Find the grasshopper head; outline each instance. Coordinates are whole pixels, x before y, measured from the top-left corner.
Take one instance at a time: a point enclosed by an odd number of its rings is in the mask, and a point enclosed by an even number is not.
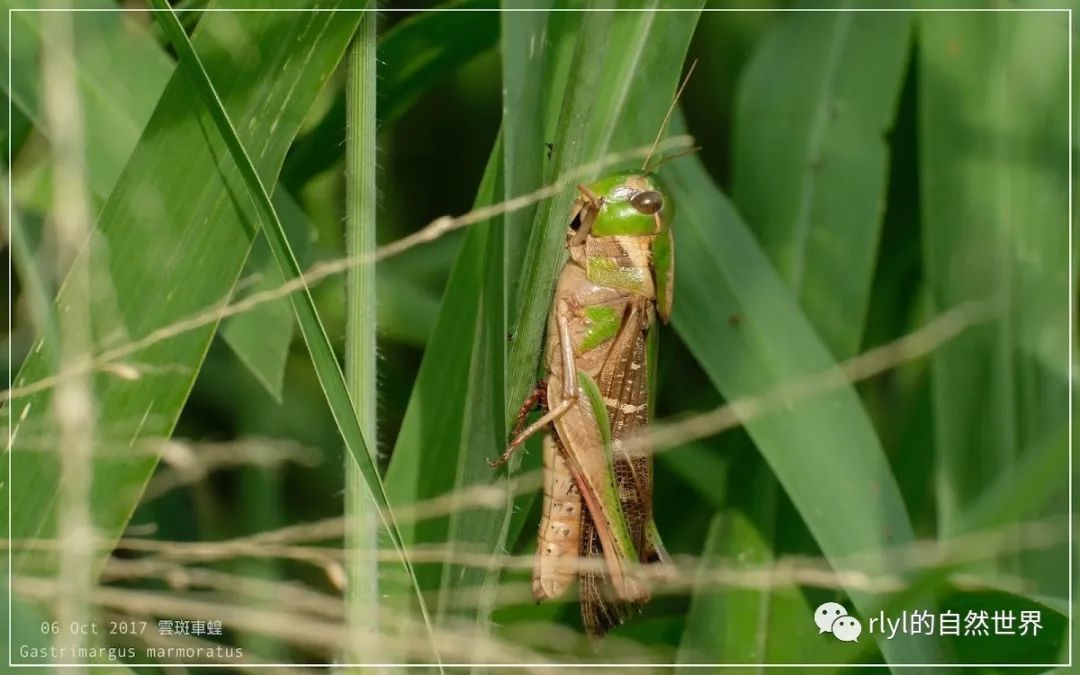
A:
[[[674,244],[669,224],[674,212],[674,205],[667,190],[655,175],[641,171],[625,171],[610,175],[581,188],[583,194],[576,203],[576,212],[568,237],[568,244],[571,250],[591,239],[611,237],[647,239],[651,252],[651,269],[655,282],[657,309],[665,323],[670,315],[673,300]]]
[[[664,186],[655,175],[636,171],[627,171],[614,174],[589,184],[588,189],[601,200],[592,223],[590,234],[597,237],[612,236],[653,236],[665,230],[672,215],[673,205]]]

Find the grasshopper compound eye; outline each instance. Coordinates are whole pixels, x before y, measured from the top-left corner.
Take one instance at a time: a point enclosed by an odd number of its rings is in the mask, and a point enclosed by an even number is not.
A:
[[[637,193],[632,197],[630,201],[633,207],[641,214],[650,215],[657,213],[663,208],[663,197],[659,192],[650,190]]]

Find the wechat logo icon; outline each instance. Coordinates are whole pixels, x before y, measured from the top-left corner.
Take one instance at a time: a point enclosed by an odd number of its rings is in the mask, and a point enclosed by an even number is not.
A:
[[[846,610],[841,604],[833,602],[827,602],[820,605],[814,612],[814,621],[819,629],[819,633],[832,633],[838,640],[846,642],[857,642],[862,629],[861,623],[855,618],[849,615]]]

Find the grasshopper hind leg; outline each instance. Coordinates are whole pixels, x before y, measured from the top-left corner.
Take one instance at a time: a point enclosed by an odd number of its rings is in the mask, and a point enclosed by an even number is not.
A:
[[[517,448],[521,446],[527,436],[522,433],[529,413],[538,406],[543,412],[547,413],[547,384],[545,380],[539,380],[522,404],[517,415],[515,426],[511,434],[512,442],[498,459],[488,460],[488,464],[493,468],[499,468],[507,463]]]
[[[547,382],[542,379],[537,381],[532,390],[523,402],[518,412],[515,425],[511,437],[516,437],[524,430],[528,414],[534,409],[538,407],[545,412],[547,411]]]

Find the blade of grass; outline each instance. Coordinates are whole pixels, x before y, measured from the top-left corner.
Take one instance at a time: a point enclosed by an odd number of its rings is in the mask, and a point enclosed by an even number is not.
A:
[[[476,451],[500,443],[507,433],[504,417],[506,339],[505,238],[504,219],[496,218],[483,223],[480,237],[484,246],[483,276],[475,326],[476,336],[470,357],[461,435],[457,449],[455,488],[493,481],[492,472],[486,462],[487,457]],[[490,614],[494,601],[499,569],[496,556],[502,551],[503,518],[499,511],[487,509],[480,510],[457,509],[451,514],[447,535],[450,548],[465,550],[477,547],[492,554],[491,565],[488,569],[473,566],[445,565],[440,583],[440,619],[448,619],[444,599],[462,586],[477,586],[481,588],[474,608],[467,611],[484,631],[490,630]],[[497,201],[503,181],[496,177],[490,184],[490,194],[482,197],[491,202]],[[513,501],[507,488],[504,499],[508,511]],[[501,163],[496,160],[492,164],[497,168]]]
[[[654,138],[674,95],[686,53],[702,3],[653,3],[642,3],[643,12],[586,12],[582,17],[555,133],[553,159],[546,177],[557,177],[581,164],[598,159],[609,151],[644,145]],[[566,219],[573,197],[570,190],[540,204],[530,232],[514,306],[516,314],[508,368],[507,420],[511,419],[533,383],[542,350],[542,335],[557,274],[563,262]],[[512,517],[509,536],[515,538],[529,509],[520,507]],[[677,12],[654,11],[670,7],[690,10]]]
[[[346,96],[347,109],[346,140],[346,255],[358,258],[375,250],[376,244],[376,122],[375,115],[377,14],[373,11],[366,11],[348,52]],[[354,635],[380,634],[378,566],[378,513],[368,495],[364,472],[348,456],[345,461],[346,571],[346,605],[348,628]],[[361,265],[346,272],[346,340],[345,363],[346,381],[360,428],[366,438],[374,440],[377,436],[376,286],[374,265]],[[390,662],[377,651],[366,649],[345,655],[350,662]],[[374,450],[370,446],[372,467],[378,466]]]
[[[86,266],[91,272],[95,350],[99,351],[170,324],[227,297],[247,256],[251,235],[250,216],[243,203],[231,201],[229,188],[236,185],[235,171],[216,161],[226,149],[204,132],[200,106],[191,105],[198,97],[182,74],[171,80],[147,129],[99,217],[97,226],[75,266]],[[339,60],[353,28],[349,18],[323,14],[294,17],[248,14],[242,23],[226,14],[211,15],[195,36],[210,68],[224,80],[221,96],[234,114],[248,120],[244,138],[259,139],[258,166],[269,178],[277,172],[290,139],[331,67]],[[127,521],[157,460],[152,452],[121,453],[121,449],[150,447],[171,433],[214,331],[212,325],[144,349],[130,366],[134,379],[99,373],[93,380],[102,454],[94,460],[92,494],[93,525],[102,537],[117,537]],[[48,420],[49,390],[14,401],[15,431],[34,441],[23,448],[17,441],[3,467],[3,486],[10,494],[15,539],[55,538],[57,481],[56,458],[33,448],[55,445],[55,432]],[[40,341],[19,371],[16,384],[55,376],[55,341]],[[52,569],[52,555],[15,551],[16,570]],[[53,308],[69,303],[69,291],[61,290]]]
[[[582,21],[578,12],[557,11],[548,15],[546,19],[543,68],[535,64],[518,73],[504,72],[504,79],[508,74],[531,78],[529,82],[522,82],[515,96],[515,85],[508,85],[507,95],[521,100],[531,95],[526,90],[537,89],[543,92],[541,101],[542,111],[540,135],[536,137],[535,112],[505,110],[507,115],[519,117],[518,142],[525,152],[519,155],[522,161],[540,162],[542,178],[550,176],[561,112],[567,95],[567,87],[575,61]],[[518,294],[513,292],[520,284],[522,267],[518,264],[509,265],[510,261],[519,261],[525,257],[537,212],[534,208],[528,222],[530,229],[508,233],[507,254],[508,320],[513,321],[520,313]],[[508,546],[520,538],[525,519],[532,510],[534,494],[516,496],[512,504],[509,527],[504,537]],[[539,451],[540,439],[528,443],[517,469],[523,471],[539,469],[542,465]],[[504,55],[504,69],[523,65],[517,57]],[[554,8],[561,9],[585,7],[584,3],[560,2]],[[512,326],[508,323],[508,341],[512,349],[515,336]],[[544,143],[544,153],[527,151],[538,143]],[[512,395],[508,393],[503,402],[511,409],[514,404]],[[507,28],[521,32],[531,31],[527,25]],[[503,44],[501,50],[520,49],[523,45],[512,46]],[[523,173],[523,167],[518,168],[519,178]]]
[[[546,125],[556,124],[553,137],[556,145],[554,163],[565,162],[558,171],[573,169],[572,160],[557,157],[559,145],[583,146],[580,161],[591,162],[611,150],[646,144],[660,126],[681,73],[682,61],[698,18],[695,12],[671,13],[649,12],[613,16],[611,41],[595,39],[600,33],[599,26],[589,26],[591,14],[581,18],[580,29],[567,22],[549,21],[549,27],[560,26],[577,43],[574,52],[550,52],[549,72],[564,72],[566,79],[563,110],[550,110],[559,120],[546,120]],[[534,494],[518,500],[502,514],[464,511],[451,514],[452,533],[467,533],[467,540],[495,546],[492,552],[502,551],[510,537],[516,537]],[[505,441],[505,424],[487,454],[476,451],[491,442],[490,425],[466,427],[459,464],[469,467],[457,484],[461,487],[493,479],[484,459],[499,453]],[[543,142],[542,126],[533,122],[531,130],[523,125],[516,141],[519,178],[524,164],[531,160],[538,169],[545,156],[535,150]],[[539,208],[530,236],[543,228],[556,231],[560,243],[551,262],[560,265],[563,255],[561,243],[566,228],[565,212],[549,211],[546,221],[541,214],[548,203]],[[604,70],[601,60],[610,59],[612,70],[600,73],[603,85],[584,98],[575,93],[585,70]],[[475,583],[492,590],[500,575],[473,570],[450,577],[457,586]],[[524,88],[542,89],[543,68],[537,68],[521,73]],[[504,423],[513,420],[521,401],[512,395],[502,403]],[[539,354],[521,352],[517,354],[519,362],[528,362],[535,373]],[[504,50],[525,49],[539,37],[504,45]],[[508,114],[525,101],[508,99],[505,110]],[[559,59],[572,54],[569,68],[562,69]],[[478,615],[483,622],[490,609],[481,605]],[[635,102],[630,115],[621,99]],[[531,388],[534,376],[530,373],[523,385]],[[514,332],[513,348],[518,347],[519,331]],[[550,298],[551,288],[535,296]],[[596,136],[590,136],[587,129],[591,123]],[[578,114],[588,115],[585,126]],[[599,139],[599,144],[589,148],[590,141]],[[546,323],[546,305],[541,321]],[[576,112],[566,111],[580,105]]]
[[[475,382],[470,376],[473,345],[478,339],[481,304],[484,292],[484,278],[488,228],[473,225],[465,234],[465,241],[451,271],[431,339],[428,344],[386,475],[387,491],[393,505],[406,505],[449,492],[453,489],[469,384]],[[495,203],[502,169],[501,140],[497,139],[484,174],[474,203],[477,207]],[[403,537],[411,546],[421,542],[447,542],[448,521],[444,518],[403,524]],[[441,570],[438,566],[429,565],[420,569],[421,586],[426,589],[438,589]]]
[[[732,199],[761,241],[761,245],[795,293],[802,308],[838,360],[856,355],[862,334],[879,238],[887,178],[888,154],[885,137],[894,120],[910,44],[910,18],[902,13],[828,11],[786,13],[762,42],[739,82],[735,116]],[[867,4],[848,0],[834,4],[840,8],[860,8]]]
[[[678,663],[716,663],[724,661],[737,663],[776,662],[766,656],[769,594],[757,593],[750,589],[732,589],[726,593],[714,588],[695,588],[691,595],[690,607],[677,658]],[[765,566],[773,562],[772,532],[762,533],[741,513],[731,511],[714,515],[700,557],[702,569],[709,569],[731,559],[751,567]],[[770,491],[775,489],[775,483],[767,482],[763,486]],[[770,516],[766,525],[771,527],[774,521]],[[775,504],[775,499],[769,499],[766,503]]]
[[[334,352],[317,313],[309,290],[305,288],[289,297],[318,378],[345,444],[358,467],[375,506],[379,518],[412,582],[430,641],[434,648],[434,639],[425,601],[392,514],[377,466],[367,444]],[[181,62],[226,145],[243,179],[246,188],[258,209],[263,228],[283,276],[288,280],[297,279],[301,273],[268,193],[235,130],[202,64],[177,18],[164,0],[154,0],[156,18],[180,56]]]
[[[83,12],[75,23],[78,54],[79,88],[85,102],[85,125],[95,131],[86,138],[89,184],[96,203],[103,204],[114,187],[124,165],[136,145],[175,66],[153,36],[141,26],[132,24],[130,13],[104,12]],[[293,316],[286,300],[282,299],[224,321],[221,336],[275,400],[280,401],[285,361],[293,333]],[[10,46],[3,35],[4,48],[21,67],[13,64],[13,73],[21,73],[32,66],[40,47],[39,14],[30,12],[12,13],[14,38]],[[302,264],[307,260],[308,223],[299,207],[285,191],[275,190],[274,200],[289,233],[293,249]],[[252,293],[281,285],[282,281],[267,245],[259,238],[246,266],[246,276],[257,274],[261,280],[247,292]],[[22,75],[14,78],[9,95],[36,126],[41,127],[36,79]],[[30,178],[45,183],[39,191],[47,194],[51,180],[47,171],[37,171]],[[113,3],[88,1],[87,8],[110,8]],[[132,67],[116,70],[114,63],[132,63]],[[0,10],[11,3],[0,1]]]
[[[837,663],[852,659],[849,647],[835,640],[823,640],[811,619],[815,606],[825,600],[844,600],[837,596],[820,597],[812,604],[801,588],[776,584],[763,593],[760,589],[706,585],[699,580],[691,592],[690,607],[677,658],[678,663],[699,663],[732,662],[770,664]],[[727,566],[754,569],[776,564],[788,553],[783,547],[790,546],[790,523],[784,517],[794,510],[779,492],[780,488],[774,476],[743,458],[748,475],[733,469],[734,481],[729,489],[727,508],[714,516],[698,562],[701,571]],[[735,504],[745,504],[744,511]]]
[[[89,187],[96,200],[102,204],[111,192],[169,80],[174,65],[146,31],[134,21],[134,16],[121,12],[81,12],[74,22],[76,51],[78,55],[79,89],[84,105],[82,113],[85,128],[94,132],[87,134],[86,156]],[[7,44],[6,32],[0,39],[4,55],[13,58],[11,90],[7,92],[13,102],[42,132],[39,83],[33,73],[35,60],[41,49],[41,13],[28,11],[12,12],[12,44]],[[116,4],[103,0],[89,0],[79,6],[88,9],[113,9]],[[15,5],[9,0],[0,0],[0,11],[5,13]],[[18,7],[32,9],[40,6],[40,2],[18,2]],[[116,63],[122,63],[126,66],[118,72]]]
[[[57,315],[58,366],[65,369],[92,354],[93,336],[90,311],[91,287],[88,266],[71,266],[91,231],[91,212],[86,185],[81,100],[75,81],[75,67],[73,17],[66,13],[54,13],[42,18],[43,38],[52,48],[41,54],[42,98],[45,119],[53,141],[50,164],[57,183],[52,193],[50,233],[55,243],[56,278],[62,278],[70,266],[66,287],[69,291],[69,304]],[[56,385],[51,413],[57,432],[56,453],[59,457],[58,537],[62,543],[57,552],[56,581],[60,598],[54,606],[56,621],[64,626],[87,624],[91,618],[90,597],[95,580],[91,507],[92,458],[97,430],[90,378],[85,375],[64,380]],[[87,646],[88,636],[76,630],[60,631],[52,640],[59,649],[73,653]]]
[[[835,663],[850,660],[849,646],[834,640],[823,640],[812,620],[813,608],[798,589],[779,587],[768,594],[761,594],[752,589],[724,588],[699,583],[692,593],[688,617],[677,657],[678,663],[757,663],[770,664]],[[732,510],[716,515],[711,523],[702,552],[700,563],[703,570],[725,565],[738,565],[756,569],[776,563],[773,545],[775,533],[761,531],[761,526],[770,528],[776,523],[772,514],[762,514],[766,519],[759,524],[741,512]],[[775,481],[761,481],[754,485],[767,491],[778,489]]]
[[[493,46],[498,39],[499,29],[498,17],[494,11],[478,11],[497,8],[496,0],[461,0],[440,5],[404,20],[387,31],[377,46],[380,69],[377,97],[377,117],[383,125],[401,116],[429,87]],[[291,186],[301,186],[312,177],[328,169],[339,156],[327,149],[337,147],[345,127],[345,100],[343,96],[336,99],[332,107],[313,129],[299,138],[288,156],[283,173],[283,182]]]
[[[549,25],[551,0],[536,0],[516,5],[520,9],[530,9],[534,11],[503,11],[499,13],[502,38],[499,45],[502,63],[503,83],[503,104],[504,200],[534,190],[542,184],[544,166],[545,116],[542,104],[545,92],[542,84],[550,81],[553,87],[566,80],[557,78],[549,79],[553,62],[552,44],[562,38],[549,39],[549,31],[557,27]],[[523,253],[528,229],[536,210],[536,205],[505,215],[505,240],[504,253],[506,286],[513,287],[517,268],[516,262]],[[508,307],[509,315],[513,316],[513,307]]]
[[[1008,473],[1001,475],[980,494],[979,498],[968,507],[960,522],[959,531],[976,531],[1019,521],[1038,519],[1048,511],[1047,504],[1058,495],[1044,488],[1058,481],[1062,468],[1068,464],[1068,446],[1066,429],[1059,427],[1055,433],[1046,437],[1042,442],[1026,451]]]
[[[498,381],[499,346],[492,344],[503,308],[486,300],[498,296],[495,268],[485,272],[485,252],[491,241],[476,227],[470,230],[446,291],[436,330],[425,356],[386,478],[392,498],[414,501],[452,492],[456,488],[502,480],[484,461],[500,453],[505,440],[498,431],[511,419],[534,378],[539,355],[539,334],[552,288],[537,290],[524,280],[544,266],[552,284],[562,257],[561,238],[565,229],[565,210],[543,203],[535,216],[517,302],[536,303],[537,312],[528,330],[536,334],[532,350],[519,346],[520,330],[512,331],[510,364],[517,364],[520,382],[510,384],[499,423],[491,417],[495,395],[489,383]],[[559,118],[554,137],[557,169],[548,167],[549,179],[598,158],[613,149],[646,144],[653,138],[671,98],[656,91],[674,92],[685,48],[696,20],[694,13],[593,13],[561,14],[549,21],[548,39],[553,42],[549,80],[526,82],[521,86],[550,87],[562,105],[544,111]],[[515,538],[528,505],[502,513],[463,509],[448,520],[420,522],[405,538],[418,542],[471,542],[495,553],[502,550],[508,535]],[[481,192],[497,189],[495,175],[525,176],[523,163],[543,164],[546,156],[535,125],[523,124],[515,154],[517,170],[507,175],[492,155]],[[421,572],[425,588],[440,578],[443,595],[468,585],[490,588],[495,578],[489,571],[453,567],[451,572],[436,570]],[[536,234],[541,228],[555,234],[554,250],[538,253],[544,245]],[[481,622],[486,622],[487,609],[482,601],[474,611]],[[559,197],[569,209],[569,192]],[[624,106],[635,100],[632,115]],[[556,126],[551,118],[545,118],[545,126]],[[563,34],[549,30],[558,23]],[[569,36],[571,50],[564,49]]]
[[[285,368],[294,333],[294,318],[286,299],[257,306],[250,311],[227,319],[223,322],[220,332],[222,339],[276,402],[281,403]],[[272,197],[294,254],[302,266],[308,258],[311,225],[301,208],[290,194],[279,186]],[[279,287],[284,281],[267,243],[263,237],[257,237],[245,267],[245,277],[254,277],[259,280],[248,288],[243,297]]]
[[[833,367],[835,362],[730,203],[714,186],[697,158],[685,158],[665,166],[678,204],[679,267],[676,294],[679,303],[673,315],[674,326],[715,385],[729,400],[768,391],[797,377]],[[749,422],[746,428],[828,559],[839,559],[857,552],[871,557],[889,545],[913,539],[905,506],[879,442],[851,387],[791,405],[791,409]],[[889,662],[932,662],[931,648],[914,640],[878,640]],[[877,604],[874,596],[852,590],[849,594],[859,612],[866,617]],[[866,573],[888,572],[890,563],[880,558],[868,561]],[[735,325],[727,319],[733,314],[742,317]],[[836,509],[837,504],[860,506]]]
[[[938,459],[938,524],[942,536],[960,534],[968,523],[966,515],[999,479],[1015,475],[1026,453],[1035,452],[1067,426],[1068,366],[1068,322],[1063,305],[1071,297],[1067,277],[1068,101],[1068,19],[1065,13],[969,13],[961,15],[924,15],[919,18],[919,151],[925,267],[932,305],[938,312],[973,298],[994,298],[1008,305],[1004,318],[968,333],[935,354],[931,366],[935,452]],[[1057,564],[1035,575],[1041,588],[1064,592],[1068,575],[1063,548]],[[1063,497],[1047,506],[1047,513],[1065,513],[1066,472],[1062,471],[1041,489]],[[1006,555],[997,566],[1015,570],[1017,555]]]
[[[439,296],[409,277],[384,271],[377,276],[381,299],[377,308],[377,323],[380,336],[388,340],[420,348],[426,346],[435,328],[435,321],[439,311]]]
[[[277,466],[248,466],[242,468],[240,478],[240,520],[243,524],[243,532],[254,533],[277,530],[288,522],[285,513],[289,501],[284,486],[284,472]],[[288,583],[281,561],[272,559],[249,559],[235,561],[234,572],[241,578],[249,578],[267,582]],[[288,648],[282,642],[254,632],[245,631],[239,634],[238,643],[249,653],[257,654],[268,662],[284,662],[288,658]],[[257,609],[272,610],[273,604],[264,600],[251,599],[250,606]],[[200,539],[210,538],[204,534]]]
[[[484,224],[484,271],[478,307],[477,337],[469,355],[470,370],[464,400],[464,413],[453,484],[455,488],[491,483],[495,478],[480,448],[498,448],[506,437],[506,372],[508,289],[512,286],[527,224],[531,221],[536,206],[507,214]],[[504,97],[500,148],[502,152],[502,177],[493,186],[497,198],[508,199],[541,186],[543,121],[539,104],[541,90],[534,83],[544,81],[550,56],[545,37],[549,18],[546,11],[500,12]],[[465,550],[478,546],[497,555],[504,547],[506,521],[499,511],[456,509],[450,516],[446,537],[451,546]],[[489,569],[458,565],[445,565],[440,583],[440,606],[461,587],[477,586],[483,589],[474,609],[466,610],[485,630],[489,629],[499,571],[494,556]],[[542,1],[525,5],[521,9],[545,10],[551,3]],[[508,490],[505,494],[506,512],[512,509],[513,499]]]
[[[761,245],[796,296],[804,313],[838,360],[856,354],[863,332],[881,230],[889,155],[884,136],[895,118],[910,41],[910,17],[899,13],[828,11],[784,13],[763,39],[739,81],[735,115],[732,199],[761,240]],[[784,640],[773,639],[773,622],[794,614],[810,614],[799,589],[765,589],[740,591],[710,605],[713,613],[735,612],[722,623],[739,626],[746,602],[760,612],[759,625],[749,627],[745,648],[757,647],[753,659],[769,663],[799,661],[814,652],[819,660],[836,660],[820,652],[821,640],[811,633],[786,631]],[[791,507],[781,499],[770,467],[760,462],[749,479],[763,487],[747,498],[747,507],[764,520],[790,520]],[[765,555],[771,549],[791,546],[799,539],[784,522],[761,522],[763,539],[748,541]],[[717,547],[731,553],[745,542],[737,540]],[[859,8],[859,2],[839,2],[829,8]],[[737,526],[731,533],[741,539],[744,534]],[[733,646],[743,638],[732,636]]]

